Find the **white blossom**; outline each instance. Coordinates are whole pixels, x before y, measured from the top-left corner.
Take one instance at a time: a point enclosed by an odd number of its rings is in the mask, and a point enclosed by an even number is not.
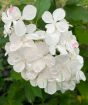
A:
[[[23,12],[21,16],[21,12],[18,7],[14,6],[12,6],[8,9],[7,9],[6,13],[4,13],[6,12],[2,13],[2,20],[5,24],[6,25],[10,24],[9,29],[11,27],[11,23],[13,23],[13,26],[15,30],[15,33],[19,36],[23,36],[26,32],[26,27],[23,21],[24,20],[33,20],[35,18],[37,10],[35,6],[31,5],[26,5],[23,10]]]
[[[48,11],[44,12],[42,18],[46,24],[46,32],[37,28],[35,24],[25,24],[24,20],[28,21],[34,19],[36,15],[37,10],[34,6],[30,5],[28,5],[24,7],[22,14],[18,7],[13,6],[9,8],[6,12],[3,12],[2,17],[3,22],[5,23],[4,28],[4,33],[9,36],[9,42],[7,42],[5,46],[6,54],[7,56],[8,54],[8,63],[13,66],[13,68],[16,72],[21,73],[22,78],[30,82],[32,86],[37,86],[44,89],[46,93],[50,94],[54,94],[56,91],[60,90],[62,93],[68,90],[74,91],[76,84],[80,82],[80,80],[86,81],[86,78],[84,74],[81,70],[81,67],[82,69],[84,63],[83,59],[79,54],[79,45],[76,38],[69,29],[69,24],[65,19],[65,11],[61,8],[55,10],[52,14]],[[57,54],[56,51],[60,52],[60,54]]]
[[[75,36],[73,35],[71,31],[69,31],[64,33],[60,36],[60,40],[58,44],[57,43],[57,48],[61,55],[62,54],[67,54],[68,52],[74,54],[79,54],[79,45],[77,41]]]
[[[65,17],[65,11],[61,8],[57,9],[51,14],[48,10],[47,12],[46,10],[42,16],[43,21],[48,24],[45,25],[46,31],[45,42],[48,44],[50,52],[52,55],[55,55],[57,46],[58,42],[59,44],[60,36],[62,36],[63,33],[68,32],[70,24],[69,26],[69,23],[64,19]]]
[[[42,16],[43,21],[46,23],[47,23],[45,27],[47,28],[47,33],[52,33],[56,30],[58,30],[60,32],[64,32],[68,31],[69,27],[69,26],[68,22],[64,19],[65,17],[65,11],[61,8],[57,9],[53,12],[53,13],[52,15],[49,11],[45,11],[43,15]]]

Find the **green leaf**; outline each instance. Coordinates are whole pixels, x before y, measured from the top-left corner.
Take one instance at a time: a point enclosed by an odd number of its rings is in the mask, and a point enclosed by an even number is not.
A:
[[[79,5],[83,6],[88,8],[88,0],[80,0]]]
[[[22,79],[21,75],[13,70],[11,70],[11,74],[10,75],[13,80],[22,80]]]
[[[75,29],[75,34],[77,38],[81,45],[82,44],[88,44],[88,31],[85,26],[77,26],[79,27],[75,27],[74,31]]]
[[[51,0],[38,0],[36,1],[37,13],[37,19],[41,18],[42,15],[44,11],[49,10],[49,9],[51,5]]]
[[[36,87],[32,87],[29,82],[27,82],[23,85],[25,85],[25,95],[29,102],[33,103],[36,97],[38,97],[42,98],[42,93],[40,88]]]
[[[84,98],[84,99],[88,101],[88,82],[81,82],[77,87],[80,92],[80,93]]]
[[[65,7],[65,8],[67,15],[66,16],[68,20],[81,21],[84,23],[88,23],[88,10],[87,10],[84,8],[80,6],[69,5]]]
[[[5,46],[6,42],[8,42],[8,38],[4,38],[4,36],[1,36],[0,39],[0,48]]]
[[[30,4],[28,3],[33,4],[35,0],[10,0],[10,4],[17,5],[28,4]]]
[[[68,4],[70,5],[79,3],[80,0],[68,0],[67,3]]]

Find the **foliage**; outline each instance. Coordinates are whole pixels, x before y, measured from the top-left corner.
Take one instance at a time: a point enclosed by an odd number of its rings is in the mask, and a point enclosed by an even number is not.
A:
[[[5,53],[4,48],[5,43],[8,41],[8,38],[4,38],[3,31],[3,24],[1,20],[1,15],[0,18],[0,105],[75,105],[88,105],[88,0],[4,0],[0,0],[0,15],[2,11],[10,5],[16,5],[20,7],[21,8],[23,8],[25,4],[33,4],[37,7],[38,11],[38,14],[36,18],[38,24],[37,24],[39,28],[43,28],[44,26],[44,24],[41,19],[41,16],[44,11],[47,10],[53,11],[55,8],[63,6],[66,11],[67,15],[66,17],[67,19],[74,27],[72,27],[73,32],[77,37],[78,40],[80,44],[81,55],[83,56],[85,61],[83,69],[87,78],[87,80],[86,82],[82,82],[76,87],[75,91],[71,92],[72,91],[68,91],[63,94],[58,91],[57,93],[51,96],[47,94],[42,90],[37,87],[32,87],[29,82],[30,81],[24,81],[18,73],[14,72],[12,68],[7,62],[7,57],[4,56]]]

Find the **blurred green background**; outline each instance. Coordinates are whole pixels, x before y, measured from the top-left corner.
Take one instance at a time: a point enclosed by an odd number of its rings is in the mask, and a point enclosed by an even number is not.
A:
[[[88,105],[88,0],[0,0],[0,105]],[[66,19],[73,25],[72,30],[73,32],[76,36],[80,44],[80,53],[84,58],[84,66],[82,70],[83,70],[85,74],[87,79],[86,82],[82,82],[76,86],[76,88],[73,92],[69,91],[68,91],[63,94],[59,91],[57,92],[53,95],[49,95],[47,94],[42,90],[37,87],[35,88],[31,86],[29,82],[24,81],[18,73],[14,72],[13,68],[7,62],[7,57],[4,56],[5,53],[4,48],[5,44],[8,40],[8,38],[4,38],[3,31],[3,23],[1,20],[1,14],[5,9],[11,5],[15,5],[19,7],[22,11],[22,8],[27,4],[33,4],[37,7],[38,11],[37,18],[36,16],[37,23],[37,27],[41,28],[39,29],[44,29],[44,24],[41,18],[42,13],[46,10],[48,10],[52,12],[55,9],[59,7],[63,7],[66,11],[67,15],[66,14]]]

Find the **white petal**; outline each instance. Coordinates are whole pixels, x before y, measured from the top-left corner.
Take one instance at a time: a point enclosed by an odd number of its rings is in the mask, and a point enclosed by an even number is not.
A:
[[[45,88],[47,85],[48,71],[47,68],[46,70],[45,70],[42,72],[40,74],[37,79],[37,85],[41,88]]]
[[[81,70],[80,72],[80,76],[81,80],[86,81],[86,78],[83,72]]]
[[[4,11],[2,14],[2,20],[5,24],[9,24],[10,23],[11,25],[12,19],[13,18],[8,17],[6,13]]]
[[[59,33],[54,33],[50,34],[47,34],[45,38],[45,42],[50,46],[52,46],[56,47],[57,43],[58,45],[59,39],[61,34]]]
[[[32,69],[28,69],[30,70],[27,70],[26,74],[29,79],[32,80],[36,78],[37,74],[38,73],[35,73]]]
[[[24,62],[18,62],[17,64],[13,66],[14,70],[14,71],[18,72],[22,72],[24,70],[25,66]]]
[[[15,31],[16,35],[21,36],[23,36],[26,32],[26,27],[23,21],[19,20],[18,20],[16,24],[14,24]]]
[[[64,32],[68,31],[69,27],[69,25],[64,19],[63,21],[57,22],[56,25],[58,31],[60,32]]]
[[[40,53],[44,56],[48,54],[49,53],[49,49],[46,43],[41,41],[35,43],[38,49],[39,49],[39,53]]]
[[[83,72],[82,71],[78,71],[76,75],[76,78],[78,82],[81,80],[85,81],[86,79],[86,78]]]
[[[11,24],[12,23],[4,25],[4,31],[8,34],[12,33],[11,32],[11,28],[10,30]]]
[[[54,81],[50,82],[48,82],[46,89],[45,87],[45,92],[49,93],[50,94],[54,94],[57,90],[56,82]]]
[[[24,20],[31,20],[35,18],[37,10],[35,6],[31,5],[28,5],[24,7],[23,12],[23,16],[22,16]]]
[[[33,86],[37,86],[36,79],[32,80],[30,80],[31,85]]]
[[[39,30],[40,31],[36,31],[35,33],[37,37],[36,36],[36,40],[43,40],[45,37],[45,31]]]
[[[22,78],[26,80],[30,80],[29,79],[26,74],[26,70],[23,70],[21,73]]]
[[[10,42],[7,42],[5,46],[6,53],[7,55],[10,51]]]
[[[58,44],[57,49],[60,53],[60,54],[64,55],[67,54],[66,48],[63,46],[59,45]]]
[[[45,67],[45,62],[41,59],[39,60],[38,60],[32,64],[33,71],[39,73],[37,72],[41,72]]]
[[[51,13],[49,11],[45,11],[43,15],[42,16],[43,21],[46,23],[52,23],[53,22],[53,18]]]
[[[77,58],[82,65],[84,63],[83,59],[84,58],[79,55],[77,55]]]
[[[53,13],[53,17],[56,22],[61,20],[65,18],[65,13],[64,9],[60,8],[58,9],[56,9]]]
[[[53,33],[55,31],[55,27],[54,24],[48,24],[44,27],[48,30],[45,31],[48,33]]]
[[[69,84],[69,88],[72,92],[74,90],[76,85],[74,81],[71,81]]]
[[[21,61],[22,61],[22,59],[20,55],[18,53],[14,52],[12,53],[10,53],[8,57],[8,62],[9,64],[14,65]]]
[[[7,11],[8,16],[12,16],[13,21],[14,20],[17,20],[21,18],[21,13],[18,7],[14,6],[10,7]]]
[[[32,33],[36,31],[36,25],[34,24],[30,24],[26,26],[27,30],[27,33]]]
[[[51,55],[55,55],[56,53],[56,47],[55,46],[51,46],[49,47],[50,53]]]
[[[51,67],[55,65],[55,57],[51,56],[53,55],[48,54],[48,55],[44,57],[45,62],[48,67]]]
[[[21,49],[22,43],[20,42],[15,43],[17,42],[13,43],[11,43],[10,46],[10,51],[15,51],[19,49],[20,47]]]

